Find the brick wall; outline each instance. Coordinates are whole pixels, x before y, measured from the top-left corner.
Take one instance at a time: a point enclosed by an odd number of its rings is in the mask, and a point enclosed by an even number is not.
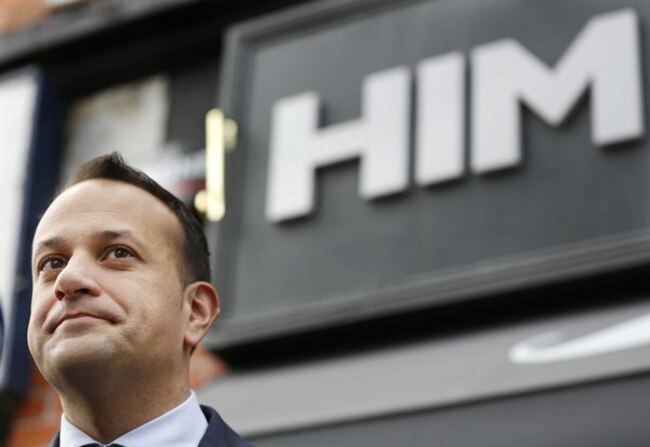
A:
[[[11,432],[7,447],[45,447],[58,429],[61,412],[60,402],[56,393],[43,378],[36,367],[33,367],[29,391],[12,423]],[[226,369],[225,364],[208,351],[199,348],[193,355],[190,368],[190,378],[192,387],[197,388],[223,375]]]
[[[50,15],[50,8],[44,0],[0,0],[0,34],[10,33],[42,21]]]

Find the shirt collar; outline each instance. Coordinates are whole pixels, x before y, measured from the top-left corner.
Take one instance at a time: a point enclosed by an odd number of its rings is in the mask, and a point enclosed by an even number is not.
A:
[[[135,447],[149,445],[154,445],[158,447],[197,447],[208,426],[207,420],[201,410],[196,394],[192,391],[189,397],[179,405],[166,413],[140,426],[112,441],[126,447]],[[90,443],[98,442],[77,428],[63,414],[61,418],[60,441],[60,447],[78,447]]]

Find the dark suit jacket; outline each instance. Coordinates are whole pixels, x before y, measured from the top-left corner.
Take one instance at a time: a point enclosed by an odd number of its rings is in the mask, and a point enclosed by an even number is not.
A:
[[[199,447],[253,447],[252,445],[243,439],[228,426],[221,418],[215,410],[210,407],[204,406],[200,406],[208,421],[208,427],[198,446]]]
[[[202,439],[197,447],[254,447],[238,435],[225,423],[214,409],[206,406],[200,406],[208,422],[208,427]],[[59,447],[59,436],[57,432],[56,436],[49,445],[49,447]],[[138,447],[156,447],[154,446],[135,446]]]

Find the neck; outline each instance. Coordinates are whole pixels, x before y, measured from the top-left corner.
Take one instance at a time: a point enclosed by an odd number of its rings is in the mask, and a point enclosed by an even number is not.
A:
[[[109,443],[124,434],[162,415],[182,403],[190,394],[189,378],[185,376],[176,380],[154,380],[150,377],[145,380],[128,380],[124,376],[113,382],[103,379],[90,381],[90,389],[71,389],[59,390],[63,409],[65,416],[71,423],[90,436],[103,443]]]

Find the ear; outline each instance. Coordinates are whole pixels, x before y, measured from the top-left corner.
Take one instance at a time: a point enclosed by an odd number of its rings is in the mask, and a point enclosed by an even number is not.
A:
[[[184,297],[184,302],[189,311],[186,326],[184,338],[184,345],[190,348],[194,348],[206,334],[213,322],[218,316],[220,312],[220,302],[218,294],[212,285],[206,282],[195,282],[190,284],[185,288]]]

